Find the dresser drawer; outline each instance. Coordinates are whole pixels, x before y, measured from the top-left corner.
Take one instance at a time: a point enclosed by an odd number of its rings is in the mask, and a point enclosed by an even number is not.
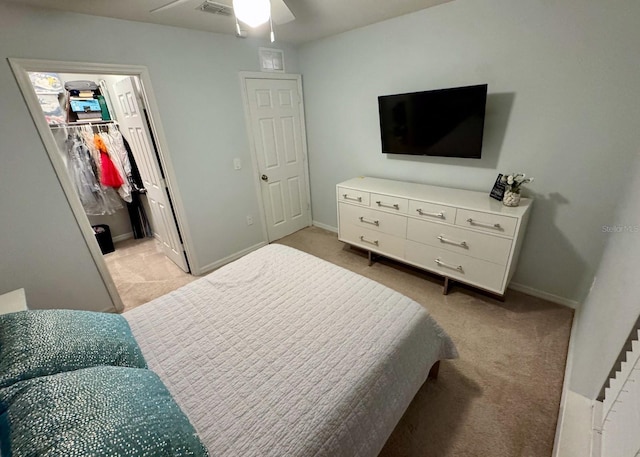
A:
[[[409,209],[408,214],[418,217],[425,220],[429,220],[438,221],[454,225],[456,213],[456,208],[413,200],[409,200]]]
[[[478,286],[487,290],[502,294],[504,291],[502,287],[505,274],[505,267],[503,266],[455,253],[439,248],[411,241],[406,241],[406,260],[431,271],[467,283]]]
[[[407,213],[408,205],[408,200],[401,198],[385,195],[372,193],[370,198],[371,202],[371,207],[378,209],[405,214]]]
[[[381,253],[385,255],[394,256],[401,259],[404,255],[405,239],[366,228],[347,223],[343,224],[341,222],[340,227],[339,238],[343,241],[368,250]]]
[[[407,217],[402,215],[397,215],[349,204],[339,202],[339,208],[340,224],[346,223],[393,235],[404,238],[406,236],[407,222]]]
[[[517,219],[513,217],[462,209],[457,209],[455,225],[472,228],[490,233],[499,234],[510,236],[514,235],[517,223]]]
[[[505,266],[508,262],[512,243],[511,239],[494,236],[440,223],[410,219],[408,223],[407,234],[408,239],[443,249]]]
[[[338,187],[338,201],[344,201],[365,206],[370,206],[370,195],[368,192],[364,192],[347,188]]]

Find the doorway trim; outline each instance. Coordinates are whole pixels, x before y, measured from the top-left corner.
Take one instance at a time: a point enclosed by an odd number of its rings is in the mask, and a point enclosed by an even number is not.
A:
[[[266,211],[264,207],[262,189],[259,168],[257,160],[257,150],[251,127],[251,121],[249,101],[247,87],[247,79],[253,79],[288,80],[295,80],[300,98],[301,133],[303,137],[302,146],[305,179],[306,181],[306,190],[305,194],[309,207],[309,226],[313,225],[313,220],[311,202],[310,186],[309,165],[307,143],[306,124],[302,83],[302,76],[299,74],[290,74],[284,73],[280,74],[244,71],[240,71],[239,74],[244,112],[246,130],[249,143],[252,166],[254,174],[254,185],[256,193],[262,225],[263,239],[268,243],[273,242],[269,238],[267,227]]]
[[[174,206],[176,222],[182,235],[185,252],[190,265],[198,265],[194,250],[191,244],[191,237],[178,186],[174,169],[170,157],[168,146],[160,120],[160,116],[147,67],[139,65],[128,65],[13,58],[8,58],[9,62],[26,104],[79,228],[115,308],[119,312],[123,311],[124,306],[116,288],[79,198],[60,155],[53,135],[43,115],[36,95],[27,72],[45,72],[98,74],[133,76],[138,77],[142,85],[144,102],[149,112],[151,131],[157,142],[159,160],[165,174],[167,189]]]

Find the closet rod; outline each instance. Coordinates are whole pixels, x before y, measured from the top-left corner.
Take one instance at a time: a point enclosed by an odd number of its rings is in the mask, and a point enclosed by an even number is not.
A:
[[[119,122],[111,120],[107,121],[83,122],[79,123],[61,124],[49,125],[50,129],[65,128],[77,128],[83,126],[98,126],[115,125],[119,127]]]

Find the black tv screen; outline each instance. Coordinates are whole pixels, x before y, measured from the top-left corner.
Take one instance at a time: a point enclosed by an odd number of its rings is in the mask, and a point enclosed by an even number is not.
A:
[[[382,146],[382,153],[471,158],[481,158],[487,88],[487,84],[384,96],[378,96]]]

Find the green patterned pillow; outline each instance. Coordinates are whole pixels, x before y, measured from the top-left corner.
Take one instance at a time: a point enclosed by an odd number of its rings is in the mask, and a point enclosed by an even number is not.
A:
[[[192,426],[157,375],[149,370],[143,369],[103,366],[46,376],[19,382],[0,390],[0,455],[14,457],[39,456],[204,456],[208,454]]]
[[[85,311],[63,310],[28,310],[0,316],[0,388],[9,386],[14,383],[21,380],[89,367],[105,365],[146,368],[146,362],[132,334],[127,321],[121,315]]]

